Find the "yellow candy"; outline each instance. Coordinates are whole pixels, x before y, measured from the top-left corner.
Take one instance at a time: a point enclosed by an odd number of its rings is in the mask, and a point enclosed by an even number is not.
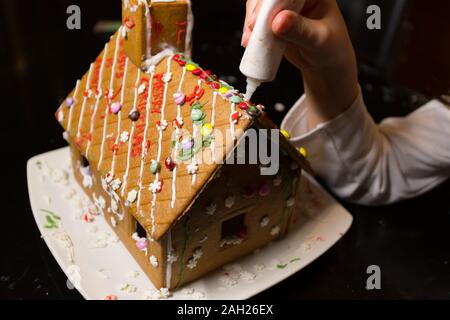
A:
[[[299,147],[299,151],[301,155],[305,158],[307,158],[307,151],[304,147],[301,147],[300,149]]]
[[[280,133],[287,139],[291,138],[290,137],[290,135],[287,131],[283,130],[280,130]]]
[[[212,133],[213,129],[213,126],[209,123],[207,123],[202,126],[202,130],[201,132],[203,136],[208,136]]]
[[[226,94],[229,90],[229,89],[225,87],[221,87],[219,90],[220,93],[222,94]]]
[[[192,71],[198,68],[196,66],[191,64],[187,64],[186,66],[186,70],[188,71]]]

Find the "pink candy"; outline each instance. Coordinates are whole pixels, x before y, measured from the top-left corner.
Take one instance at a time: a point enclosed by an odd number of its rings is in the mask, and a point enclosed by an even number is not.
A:
[[[122,108],[122,104],[118,102],[114,102],[116,103],[112,103],[110,109],[112,113],[117,114]]]
[[[139,250],[144,251],[142,250],[146,250],[147,246],[147,242],[145,238],[140,238],[140,239],[136,241],[136,246]]]
[[[182,92],[175,92],[177,93],[173,94],[174,99],[176,104],[179,105],[183,105],[185,102],[186,101],[186,97],[184,93]]]

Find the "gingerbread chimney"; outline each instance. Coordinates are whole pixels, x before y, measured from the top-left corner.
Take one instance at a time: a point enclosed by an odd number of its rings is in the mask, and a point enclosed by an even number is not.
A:
[[[125,40],[124,46],[126,54],[133,63],[140,68],[144,69],[153,63],[152,59],[158,58],[158,55],[168,49],[177,52],[183,53],[189,57],[191,52],[191,36],[193,25],[193,18],[191,9],[190,0],[122,0],[122,18],[123,22],[122,35]]]

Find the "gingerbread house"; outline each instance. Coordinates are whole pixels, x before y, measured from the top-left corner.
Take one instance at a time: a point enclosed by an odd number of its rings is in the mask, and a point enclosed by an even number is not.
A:
[[[105,218],[157,288],[177,288],[286,234],[296,219],[300,170],[308,166],[304,159],[277,130],[278,145],[271,147],[270,153],[279,152],[279,169],[276,175],[261,175],[261,169],[269,163],[225,161],[236,158],[236,150],[245,143],[243,150],[249,151],[248,132],[276,128],[265,114],[262,106],[246,101],[239,92],[190,59],[190,33],[192,21],[189,2],[184,0],[164,1],[127,1],[123,0],[123,25],[113,36],[57,111],[56,116],[65,131],[64,136],[70,145],[74,175],[81,186],[103,214]]]

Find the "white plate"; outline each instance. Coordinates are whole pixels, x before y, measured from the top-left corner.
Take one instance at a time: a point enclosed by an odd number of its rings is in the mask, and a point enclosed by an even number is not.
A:
[[[68,147],[34,157],[28,161],[27,170],[29,195],[33,213],[43,238],[62,269],[71,281],[68,286],[73,283],[85,299],[103,299],[110,294],[120,299],[141,299],[158,298],[161,294],[155,290],[152,284],[132,257],[121,243],[117,241],[113,231],[102,216],[95,216],[95,221],[88,223],[81,218],[91,205],[73,177],[70,166],[69,151]],[[352,222],[352,216],[309,176],[305,174],[302,187],[303,204],[302,222],[285,238],[275,242],[237,261],[232,265],[216,271],[173,293],[168,299],[247,299],[274,285],[300,270],[323,254],[347,232]],[[56,214],[60,219],[52,218],[54,228],[46,228],[48,213],[41,210],[47,210]]]

